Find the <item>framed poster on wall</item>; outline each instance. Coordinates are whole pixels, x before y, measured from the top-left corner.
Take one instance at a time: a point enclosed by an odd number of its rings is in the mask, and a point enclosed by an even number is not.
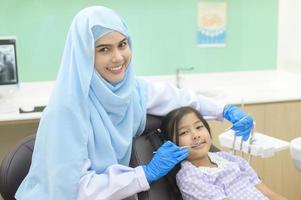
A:
[[[197,41],[199,47],[226,47],[226,22],[227,2],[211,2],[199,0],[197,7],[197,23],[198,27],[197,34]]]

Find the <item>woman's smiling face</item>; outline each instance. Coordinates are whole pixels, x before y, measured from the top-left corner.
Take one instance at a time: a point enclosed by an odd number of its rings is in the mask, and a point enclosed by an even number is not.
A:
[[[123,80],[127,68],[132,56],[132,53],[128,43],[128,39],[122,34],[118,32],[111,32],[98,39],[95,43],[95,67],[99,74],[106,80],[111,83],[117,83]]]

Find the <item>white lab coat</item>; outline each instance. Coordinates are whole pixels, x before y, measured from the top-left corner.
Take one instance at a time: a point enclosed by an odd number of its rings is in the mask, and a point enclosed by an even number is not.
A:
[[[145,176],[142,166],[139,166],[135,168],[116,164],[108,167],[102,174],[96,174],[96,172],[90,169],[91,164],[90,160],[85,160],[83,165],[78,197],[78,200],[120,200],[135,194],[139,192],[148,190],[150,187]],[[224,104],[216,102],[204,96],[196,95],[193,91],[185,89],[180,90],[170,84],[164,83],[153,83],[147,81],[148,85],[147,92],[147,113],[161,116],[165,115],[170,111],[181,106],[193,106],[202,113],[202,115],[213,119],[222,120],[223,118],[223,114]]]

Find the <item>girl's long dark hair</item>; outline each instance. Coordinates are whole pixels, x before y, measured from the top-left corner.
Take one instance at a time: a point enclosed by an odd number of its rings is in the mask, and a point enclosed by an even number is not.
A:
[[[179,141],[178,130],[177,132],[179,122],[184,116],[188,114],[193,113],[198,117],[207,129],[211,138],[211,133],[209,125],[205,119],[203,117],[198,111],[191,107],[185,106],[187,107],[181,107],[170,112],[164,117],[161,126],[160,131],[161,129],[160,137],[161,135],[162,140],[168,140],[173,141],[174,137],[176,141],[175,140],[176,145],[179,145]],[[176,183],[176,175],[180,169],[180,164],[178,164],[166,175],[168,182],[172,185],[175,195],[181,199],[182,199],[182,197]]]
[[[176,140],[175,142],[178,146],[179,144],[179,140],[177,128],[178,128],[179,121],[186,115],[190,113],[194,113],[201,121],[207,129],[211,137],[211,133],[209,125],[205,119],[203,117],[198,111],[191,107],[185,106],[187,107],[181,107],[170,112],[164,118],[161,125],[161,136],[162,136],[164,140],[169,140],[173,141],[174,137]]]

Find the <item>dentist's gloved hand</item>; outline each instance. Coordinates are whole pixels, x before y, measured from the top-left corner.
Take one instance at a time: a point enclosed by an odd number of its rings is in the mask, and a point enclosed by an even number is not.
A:
[[[149,184],[165,175],[180,162],[186,158],[189,154],[189,150],[185,148],[181,148],[176,145],[170,141],[167,141],[159,148],[152,159],[148,164],[143,166],[144,171]]]
[[[253,127],[253,121],[252,117],[248,116],[247,114],[243,112],[235,106],[233,105],[228,105],[224,110],[224,118],[231,122],[233,125],[231,129],[234,131],[237,136],[242,136],[242,137],[245,142],[249,137],[251,131]]]

